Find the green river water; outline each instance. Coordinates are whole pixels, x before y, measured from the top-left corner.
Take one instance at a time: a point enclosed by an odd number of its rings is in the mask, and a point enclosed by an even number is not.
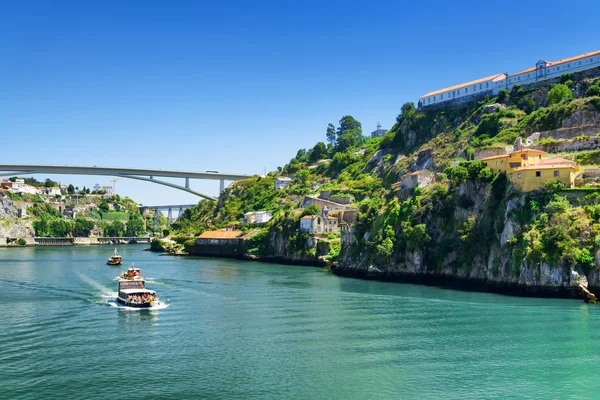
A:
[[[159,311],[128,311],[110,306],[116,292],[115,278],[123,269],[104,265],[113,247],[0,248],[0,399],[341,399],[600,398],[600,307],[577,301],[510,297],[336,277],[321,269],[219,259],[169,257],[143,251],[144,246],[120,246],[125,266],[135,261],[148,283],[170,307]]]

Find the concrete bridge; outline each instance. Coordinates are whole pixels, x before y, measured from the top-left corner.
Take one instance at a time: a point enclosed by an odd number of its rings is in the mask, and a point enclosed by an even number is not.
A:
[[[181,204],[179,205],[172,205],[150,206],[140,206],[140,212],[142,213],[146,210],[154,210],[155,214],[154,215],[154,220],[155,226],[159,226],[159,215],[161,211],[168,211],[168,224],[170,225],[173,218],[173,209],[178,210],[178,217],[180,217],[185,209],[190,208],[196,206],[196,204]]]
[[[217,200],[213,197],[190,189],[189,183],[190,179],[208,180],[216,180],[220,181],[220,193],[225,189],[225,181],[235,181],[249,178],[252,175],[221,173],[215,171],[197,172],[177,171],[171,170],[101,167],[94,166],[90,167],[84,166],[68,166],[24,164],[0,164],[0,176],[9,176],[31,174],[38,174],[42,173],[64,175],[91,175],[114,176],[151,182],[184,191],[206,199]],[[155,177],[170,178],[180,178],[184,179],[184,185],[179,185],[164,181],[155,179]]]

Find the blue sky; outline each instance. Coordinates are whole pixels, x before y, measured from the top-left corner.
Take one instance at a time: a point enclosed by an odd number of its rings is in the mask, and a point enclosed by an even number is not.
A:
[[[0,129],[3,163],[34,163],[136,167],[200,171],[209,170],[254,174],[285,164],[300,149],[324,140],[327,123],[336,124],[343,115],[351,115],[362,122],[365,134],[375,129],[378,121],[391,128],[402,104],[427,92],[500,72],[514,72],[531,66],[540,59],[555,60],[599,49],[597,17],[600,13],[600,2],[570,5],[553,1],[453,2],[434,0],[422,2],[376,1],[217,1],[113,1],[91,2],[53,1],[0,2]],[[196,197],[168,188],[131,180],[119,180],[116,191],[147,205],[197,202]],[[80,186],[109,183],[112,177],[54,177]],[[192,187],[216,196],[219,183],[192,181]]]

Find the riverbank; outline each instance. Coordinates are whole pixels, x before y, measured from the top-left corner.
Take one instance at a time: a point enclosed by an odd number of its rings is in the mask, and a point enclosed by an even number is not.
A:
[[[10,248],[15,247],[40,246],[83,246],[125,244],[148,244],[152,241],[150,237],[75,237],[45,238],[47,237],[34,237],[30,238],[0,238],[0,247]],[[20,240],[24,241],[24,244],[19,244]]]
[[[289,258],[281,256],[268,256],[252,254],[235,255],[213,254],[200,254],[178,253],[173,255],[184,257],[202,257],[261,262],[274,264],[325,268],[329,269],[337,276],[363,280],[428,286],[470,292],[491,293],[512,296],[546,298],[573,299],[586,299],[577,286],[548,286],[515,284],[510,282],[490,281],[447,275],[422,274],[418,275],[412,274],[386,273],[380,270],[373,268],[367,271],[342,268],[336,263],[321,259],[310,260]],[[600,292],[600,287],[593,286],[588,289],[594,293]]]
[[[578,299],[584,300],[584,297],[579,288],[575,286],[563,286],[559,287],[553,286],[528,285],[516,284],[510,282],[492,281],[454,276],[446,275],[421,274],[417,275],[413,274],[390,273],[374,270],[368,272],[342,268],[336,265],[332,267],[332,271],[336,276],[353,278],[357,279],[406,284],[414,284],[470,292],[492,293],[511,296],[547,298]],[[589,290],[594,293],[600,292],[600,287],[590,287]]]

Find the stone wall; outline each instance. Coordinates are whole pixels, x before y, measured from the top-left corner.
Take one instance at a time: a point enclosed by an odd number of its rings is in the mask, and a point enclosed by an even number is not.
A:
[[[500,155],[507,154],[511,151],[512,151],[512,147],[495,147],[491,148],[479,148],[475,149],[474,155],[474,159],[477,160],[487,157]]]
[[[592,149],[596,149],[600,148],[600,137],[590,137],[577,139],[565,140],[561,140],[556,142],[552,142],[543,144],[538,144],[531,146],[531,148],[545,151],[551,153],[564,152],[585,150]]]
[[[494,96],[492,89],[487,91],[478,93],[438,103],[431,105],[422,105],[420,109],[427,110],[434,110],[449,107],[453,107],[458,105],[467,103],[483,98],[487,96]]]
[[[580,136],[597,136],[600,132],[600,125],[586,125],[588,126],[583,126],[564,128],[549,131],[537,132],[529,136],[533,141],[537,138],[542,139],[550,138],[558,140],[563,139],[571,139]]]

